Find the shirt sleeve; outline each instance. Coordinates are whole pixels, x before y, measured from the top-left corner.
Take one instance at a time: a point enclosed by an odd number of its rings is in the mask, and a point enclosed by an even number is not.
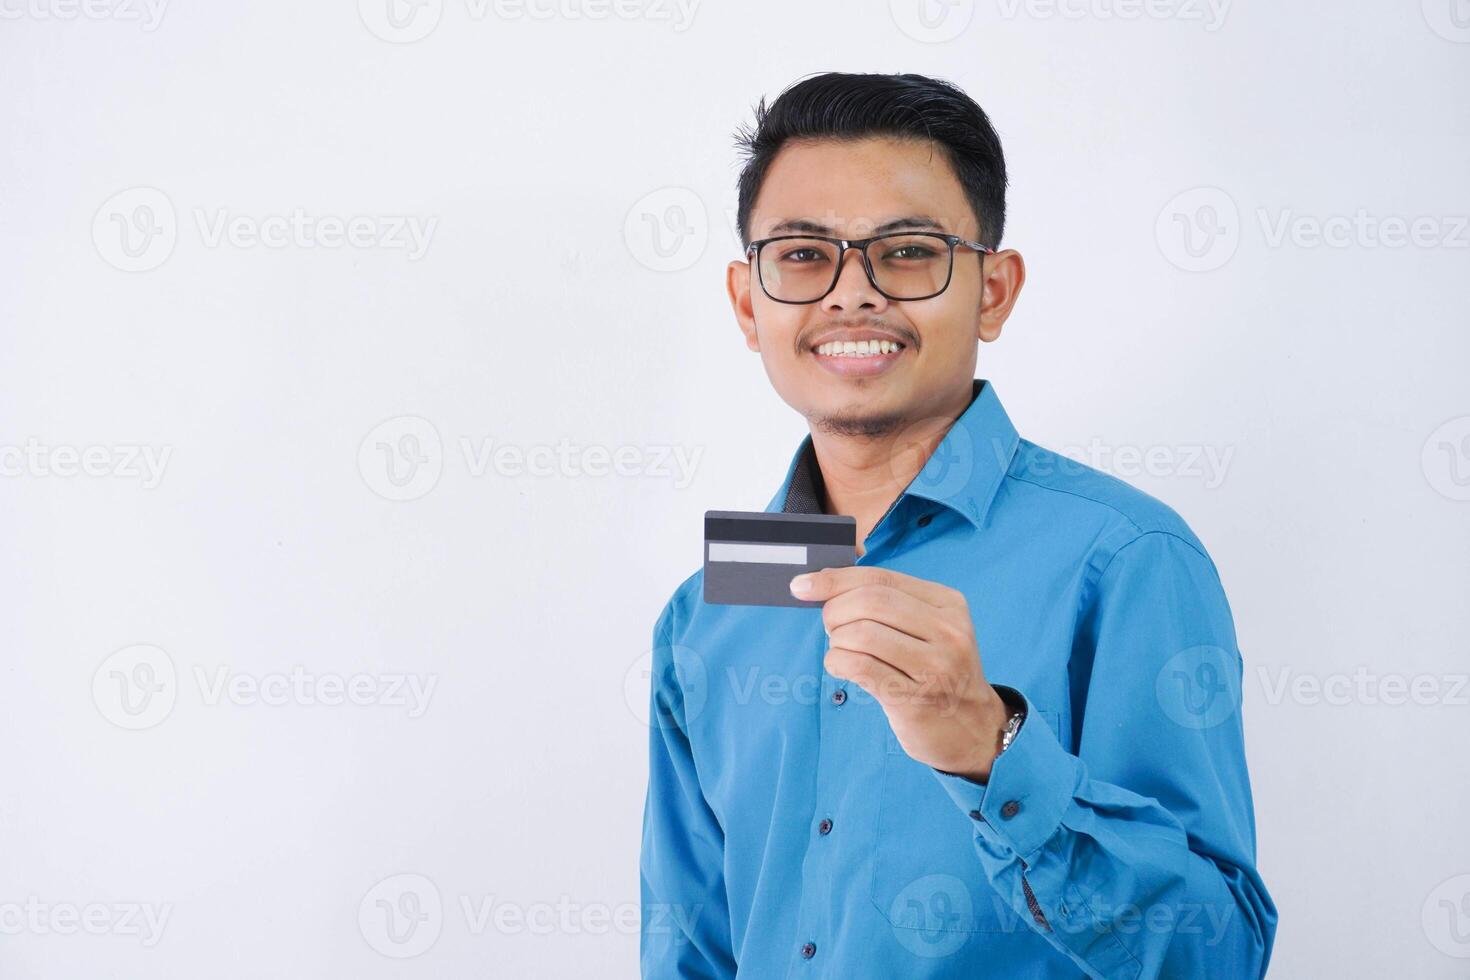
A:
[[[649,727],[649,774],[644,810],[640,865],[641,914],[640,929],[641,976],[647,980],[655,978],[713,980],[735,976],[736,963],[731,946],[730,921],[723,871],[724,836],[722,827],[703,795],[689,740],[685,704],[670,636],[672,603],[664,609],[655,627],[651,667]]]
[[[986,785],[934,769],[935,777],[974,823],[976,852],[991,883],[1031,927],[1093,978],[1203,977],[1260,978],[1266,972],[1278,913],[1255,867],[1255,830],[1240,711],[1242,667],[1230,611],[1212,561],[1190,541],[1169,532],[1142,533],[1114,552],[1081,603],[1071,665],[1074,690],[1086,689],[1072,709],[1080,728],[1077,755],[1066,750],[1028,699],[1027,718],[1007,749],[996,759]]]

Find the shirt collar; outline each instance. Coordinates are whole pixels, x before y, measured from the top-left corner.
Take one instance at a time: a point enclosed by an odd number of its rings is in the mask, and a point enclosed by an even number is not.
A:
[[[977,527],[983,526],[991,504],[1018,446],[1019,436],[996,395],[993,384],[984,379],[974,379],[970,405],[952,425],[921,470],[900,495],[919,497],[956,509]],[[821,513],[822,476],[809,432],[792,458],[781,486],[764,511],[768,512]]]

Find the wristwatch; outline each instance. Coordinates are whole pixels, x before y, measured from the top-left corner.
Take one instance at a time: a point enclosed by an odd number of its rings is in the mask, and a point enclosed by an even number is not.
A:
[[[1010,714],[1002,736],[1001,746],[996,756],[1004,752],[1014,739],[1026,717],[1026,710],[1025,701],[1012,688],[996,687],[997,692],[1010,710]]]

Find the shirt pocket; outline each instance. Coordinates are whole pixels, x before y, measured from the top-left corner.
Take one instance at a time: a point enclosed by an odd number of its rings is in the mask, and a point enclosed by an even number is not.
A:
[[[956,806],[931,768],[909,757],[885,722],[885,753],[872,850],[871,901],[907,946],[932,949],[939,956],[963,943],[962,933],[1024,934],[1030,928],[991,885],[975,849],[973,820]],[[1034,708],[1054,731],[1059,733],[1059,717],[1055,712]]]

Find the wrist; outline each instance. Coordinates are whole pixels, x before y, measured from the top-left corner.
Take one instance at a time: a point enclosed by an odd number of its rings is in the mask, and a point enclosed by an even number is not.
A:
[[[962,770],[948,774],[957,775],[976,783],[984,783],[988,781],[995,761],[1012,739],[1019,727],[1019,722],[1024,719],[1024,700],[1019,698],[1012,689],[991,687],[994,697],[986,710],[986,719],[980,726],[985,733],[983,751],[979,752],[977,760]]]

